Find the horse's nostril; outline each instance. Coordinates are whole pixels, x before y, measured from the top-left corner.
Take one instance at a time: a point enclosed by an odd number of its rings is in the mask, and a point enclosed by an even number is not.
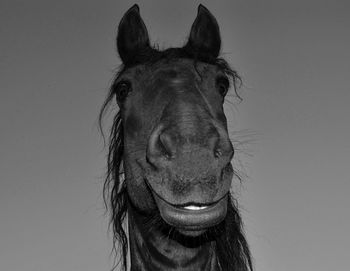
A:
[[[234,153],[234,150],[232,145],[230,141],[226,139],[225,135],[222,136],[217,138],[216,139],[215,144],[213,144],[213,154],[216,159],[224,159],[224,161],[231,161],[233,157]]]
[[[220,149],[216,149],[214,152],[215,159],[216,158],[220,158],[222,155],[222,151]]]
[[[160,168],[164,166],[167,160],[172,159],[175,155],[176,147],[172,139],[170,134],[165,131],[161,125],[153,131],[151,135],[148,143],[147,154],[147,161],[155,167]]]
[[[174,157],[175,153],[175,147],[170,135],[164,132],[159,135],[159,144],[163,154],[167,159],[170,159]]]

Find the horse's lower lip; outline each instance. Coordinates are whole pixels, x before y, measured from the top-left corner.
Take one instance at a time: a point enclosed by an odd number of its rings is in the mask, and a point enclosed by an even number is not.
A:
[[[189,231],[196,231],[206,229],[213,226],[217,225],[219,223],[225,218],[227,210],[227,194],[222,198],[218,201],[212,204],[199,209],[193,210],[186,208],[173,205],[167,202],[155,193],[152,191],[159,210],[162,217],[166,223],[177,228]]]

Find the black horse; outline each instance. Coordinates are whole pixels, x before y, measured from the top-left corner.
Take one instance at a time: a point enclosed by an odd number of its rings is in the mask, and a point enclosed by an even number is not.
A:
[[[107,172],[104,188],[105,202],[109,202],[114,236],[114,250],[117,242],[120,246],[122,268],[127,268],[127,253],[130,248],[131,270],[228,270],[243,271],[252,270],[252,262],[248,246],[242,230],[242,221],[235,202],[230,193],[231,181],[235,173],[231,163],[234,154],[234,150],[228,135],[226,118],[223,109],[225,96],[232,83],[235,90],[240,78],[219,55],[221,44],[219,29],[216,19],[204,6],[200,5],[186,45],[180,48],[171,48],[161,51],[151,46],[147,30],[140,16],[138,6],[134,5],[126,13],[119,24],[117,40],[117,47],[123,65],[116,76],[100,114],[100,123],[108,106],[115,98],[119,108],[114,120],[110,135]],[[122,226],[127,214],[129,237]]]

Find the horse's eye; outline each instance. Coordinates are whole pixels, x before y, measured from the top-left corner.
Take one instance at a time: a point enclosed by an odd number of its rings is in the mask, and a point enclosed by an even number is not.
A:
[[[123,103],[131,91],[132,90],[131,85],[131,83],[127,81],[122,81],[116,84],[115,89],[116,98],[118,102],[119,103]]]
[[[225,97],[228,91],[229,87],[229,80],[225,77],[220,77],[218,78],[217,78],[216,82],[216,86],[219,92],[222,97]]]

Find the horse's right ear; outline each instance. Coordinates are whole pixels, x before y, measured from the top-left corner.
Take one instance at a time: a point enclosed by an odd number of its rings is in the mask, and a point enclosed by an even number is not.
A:
[[[197,16],[192,26],[188,42],[185,46],[188,50],[193,51],[198,54],[209,55],[214,58],[218,57],[220,51],[221,43],[220,33],[218,24],[214,16],[210,12],[207,8],[200,4],[198,8]]]
[[[117,41],[117,47],[119,55],[124,64],[130,63],[137,54],[150,47],[148,32],[139,12],[139,7],[136,3],[125,13],[120,23],[118,28]]]

